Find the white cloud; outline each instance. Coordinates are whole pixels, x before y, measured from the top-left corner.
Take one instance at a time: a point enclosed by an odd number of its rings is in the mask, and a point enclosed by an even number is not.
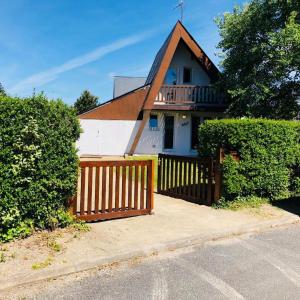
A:
[[[106,55],[115,51],[123,48],[137,43],[149,37],[154,34],[153,30],[139,34],[130,36],[126,38],[123,38],[104,46],[102,46],[90,52],[83,55],[70,60],[60,65],[30,76],[22,80],[11,88],[9,89],[9,93],[15,93],[30,89],[36,88],[41,86],[56,79],[58,75],[71,70],[82,66],[97,60]]]

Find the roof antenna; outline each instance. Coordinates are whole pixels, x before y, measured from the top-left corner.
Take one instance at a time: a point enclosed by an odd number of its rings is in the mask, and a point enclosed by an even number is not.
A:
[[[184,5],[184,1],[183,0],[179,0],[179,3],[172,9],[176,9],[180,7],[181,13],[181,23],[183,23],[183,19]]]

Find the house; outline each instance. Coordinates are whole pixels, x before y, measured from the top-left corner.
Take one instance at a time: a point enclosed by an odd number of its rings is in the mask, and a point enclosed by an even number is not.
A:
[[[80,155],[121,155],[169,153],[183,155],[196,155],[197,135],[197,129],[200,123],[207,119],[223,117],[226,106],[224,94],[213,85],[219,80],[219,72],[217,68],[182,24],[178,21],[157,54],[147,78],[125,78],[119,77],[115,79],[114,98],[79,116],[83,131],[78,142],[78,146]]]

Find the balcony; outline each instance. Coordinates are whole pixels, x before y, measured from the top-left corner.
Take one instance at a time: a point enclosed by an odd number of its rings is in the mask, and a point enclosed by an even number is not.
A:
[[[210,106],[217,107],[225,107],[225,94],[221,90],[214,87],[208,86],[184,85],[163,85],[160,90],[155,100],[155,108],[163,108],[163,104],[169,107],[167,108],[172,108],[172,107],[176,109],[182,106],[190,109],[200,107]]]

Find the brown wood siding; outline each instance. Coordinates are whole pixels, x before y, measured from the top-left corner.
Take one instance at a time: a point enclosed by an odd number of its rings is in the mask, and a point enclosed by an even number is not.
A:
[[[148,88],[147,86],[143,88],[139,89],[119,97],[98,107],[83,114],[79,115],[79,119],[85,119],[108,120],[137,120],[142,108]]]

